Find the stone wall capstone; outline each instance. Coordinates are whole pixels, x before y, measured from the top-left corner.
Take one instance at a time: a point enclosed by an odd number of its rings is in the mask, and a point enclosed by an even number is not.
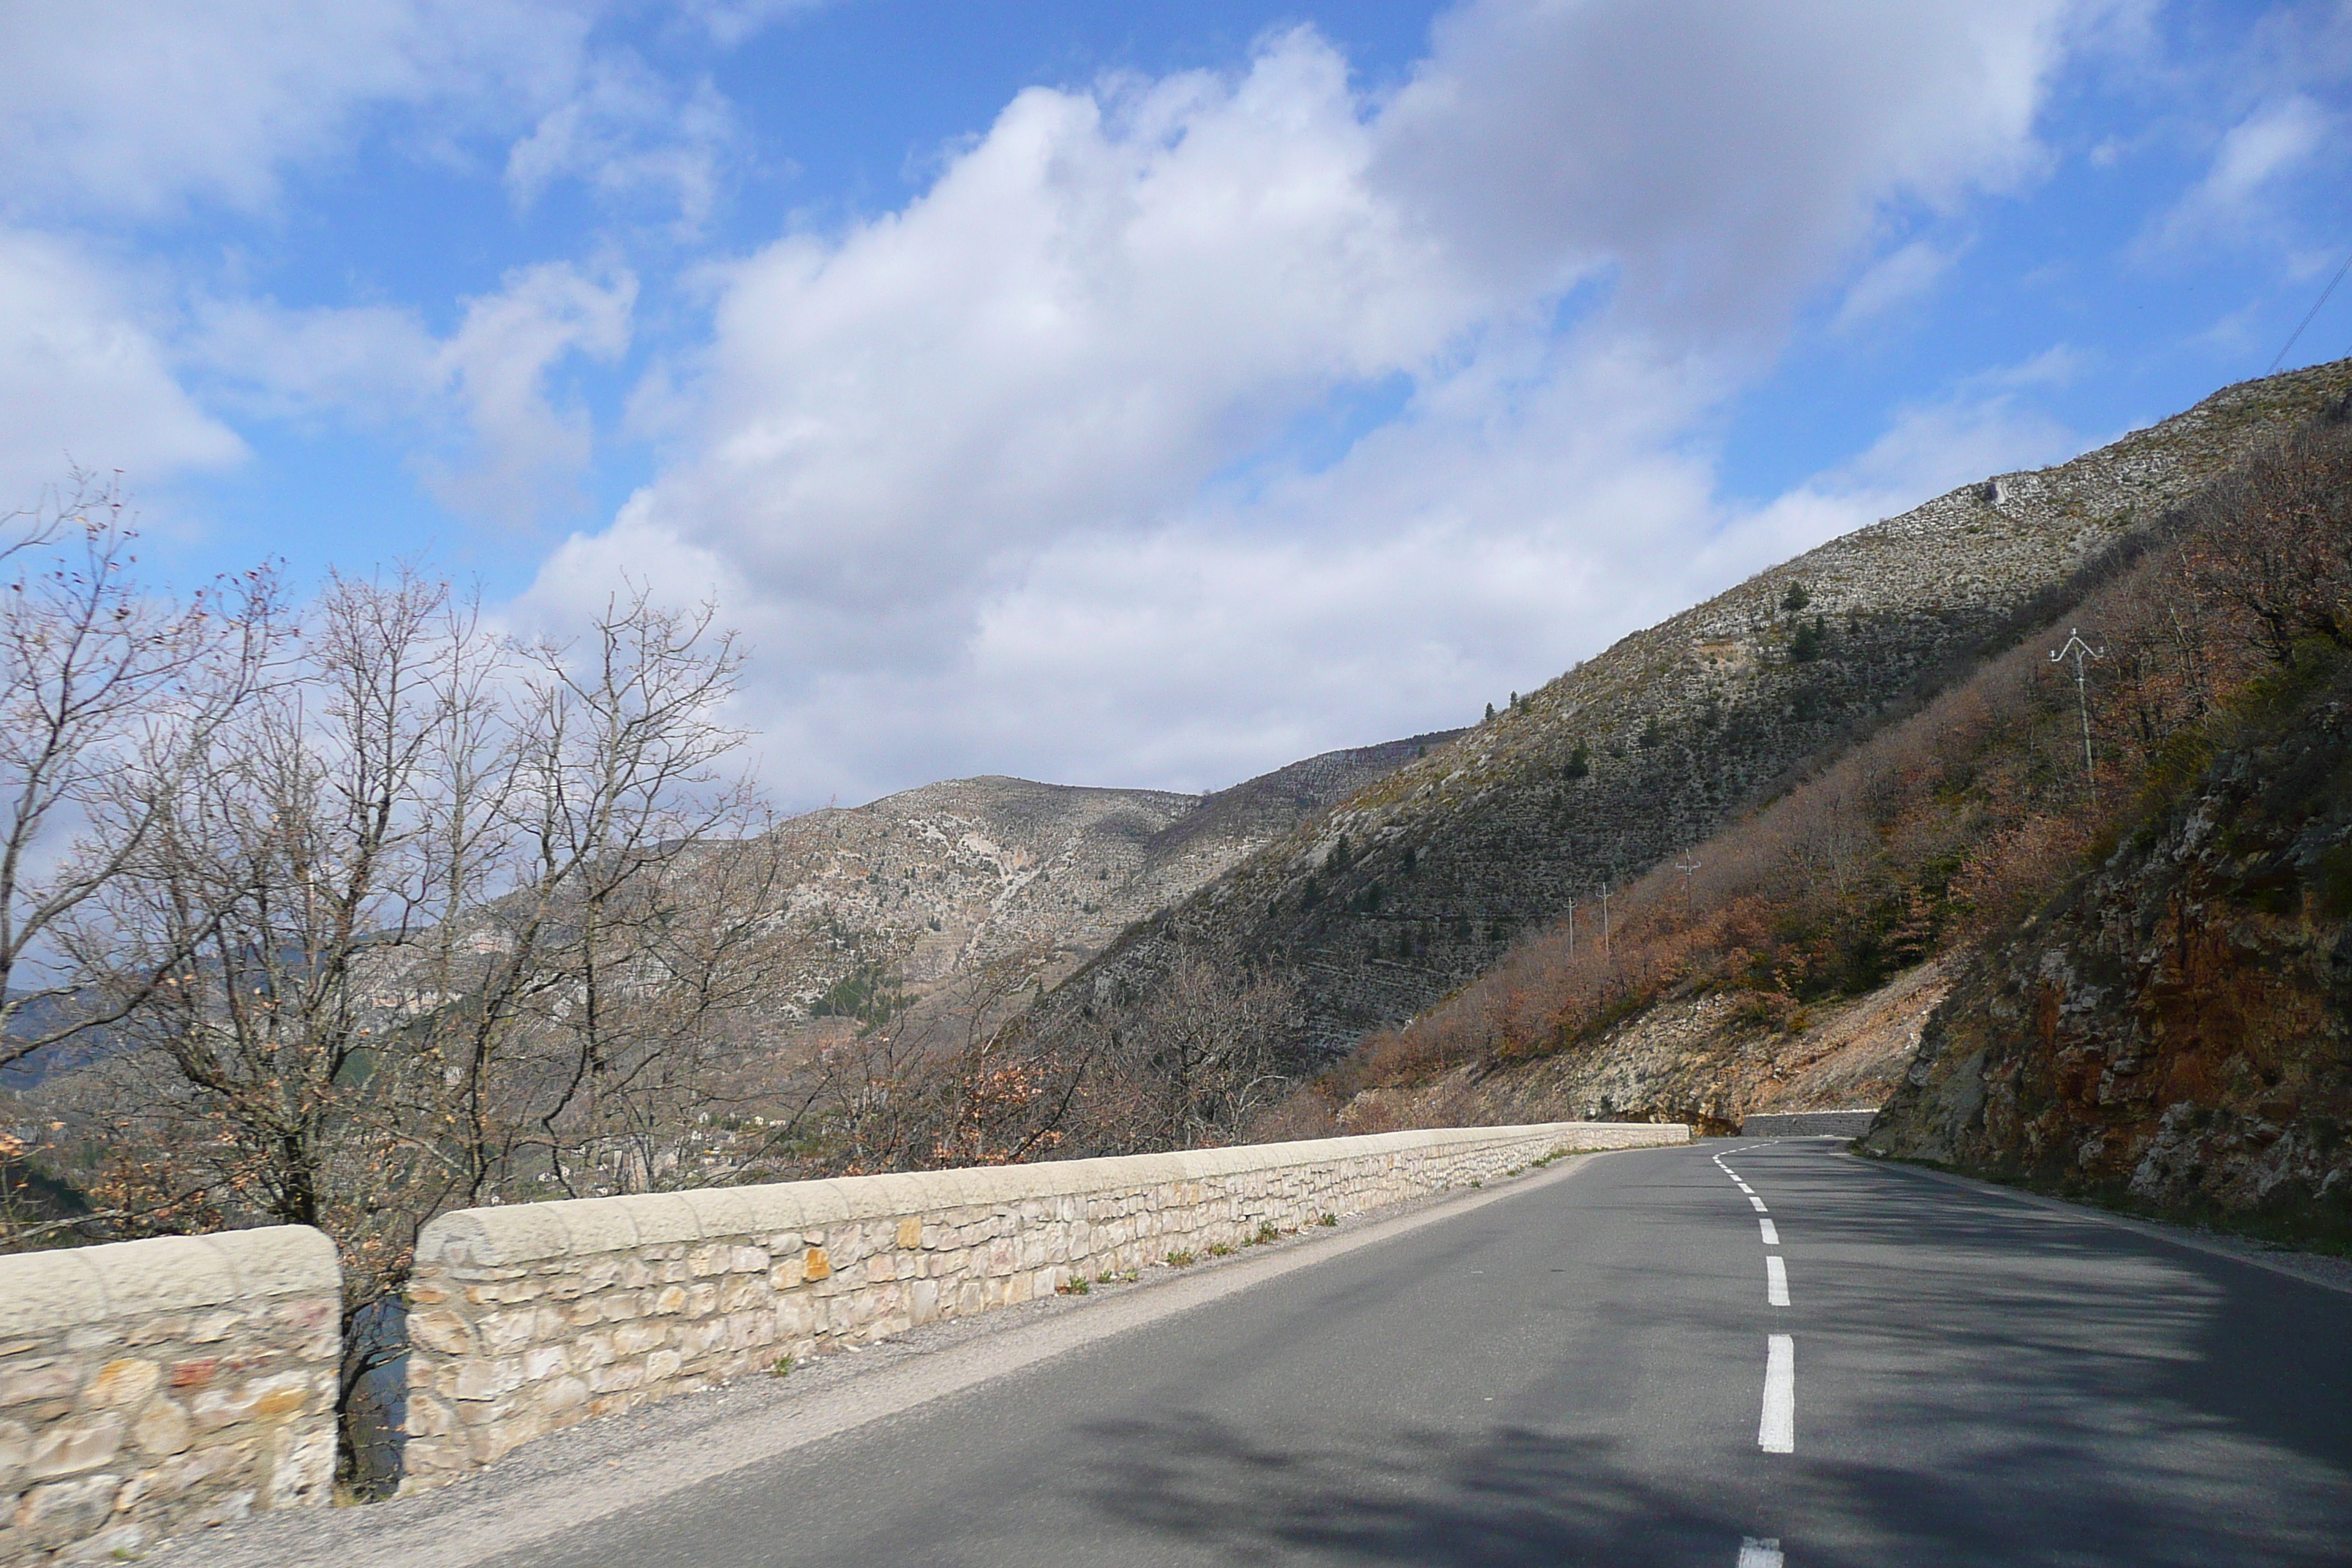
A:
[[[436,1217],[420,1235],[408,1297],[410,1343],[401,1490],[413,1492],[453,1480],[547,1432],[836,1346],[881,1339],[929,1321],[971,1314],[1252,1239],[1502,1176],[1558,1152],[1687,1142],[1684,1125],[1569,1123],[1425,1131],[1183,1152],[898,1174],[472,1209]]]
[[[335,1461],[341,1276],[333,1243],[310,1227],[283,1226],[0,1257],[0,1563],[128,1560],[154,1540],[267,1510],[322,1505],[330,1500]]]

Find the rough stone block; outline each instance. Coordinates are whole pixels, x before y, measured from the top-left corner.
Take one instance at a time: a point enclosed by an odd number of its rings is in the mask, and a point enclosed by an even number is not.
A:
[[[584,1379],[593,1393],[599,1394],[634,1391],[642,1386],[646,1378],[646,1367],[641,1363],[633,1362],[595,1369],[585,1375]]]
[[[482,1345],[482,1352],[494,1357],[515,1353],[532,1342],[538,1315],[534,1310],[525,1309],[487,1313],[475,1325]]]
[[[546,1434],[550,1426],[544,1415],[535,1411],[519,1413],[501,1420],[474,1428],[469,1432],[469,1447],[477,1464],[488,1465],[524,1444]]]
[[[126,1425],[120,1412],[110,1412],[54,1423],[37,1432],[22,1470],[26,1479],[37,1481],[76,1475],[105,1466],[115,1458]]]
[[[17,1503],[12,1522],[27,1545],[50,1550],[93,1534],[107,1522],[121,1477],[103,1474],[32,1487]]]
[[[16,1492],[26,1466],[31,1458],[34,1447],[31,1430],[22,1421],[0,1420],[0,1497],[12,1496]]]
[[[473,1358],[459,1363],[454,1393],[457,1400],[475,1402],[496,1400],[520,1386],[521,1382],[521,1366],[519,1358]],[[199,1423],[203,1418],[201,1409],[198,1413]]]
[[[541,1407],[550,1412],[563,1412],[584,1408],[589,1399],[590,1392],[588,1385],[583,1378],[572,1374],[554,1379],[541,1395]]]
[[[46,1360],[40,1363],[0,1371],[0,1407],[72,1397],[78,1392],[79,1375],[72,1363],[62,1360]]]
[[[639,1321],[624,1324],[615,1329],[611,1339],[616,1355],[633,1357],[666,1343],[670,1332],[668,1326],[660,1322]]]
[[[135,1445],[147,1455],[161,1458],[178,1454],[187,1449],[194,1429],[186,1408],[169,1398],[155,1400],[139,1414],[131,1424],[131,1436]]]
[[[333,1479],[336,1440],[331,1429],[289,1436],[279,1447],[257,1500],[265,1509],[280,1509],[327,1500]]]

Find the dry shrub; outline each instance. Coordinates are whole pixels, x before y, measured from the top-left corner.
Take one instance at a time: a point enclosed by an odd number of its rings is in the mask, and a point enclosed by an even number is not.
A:
[[[1377,1033],[1324,1079],[1325,1092],[1343,1100],[1366,1089],[1427,1082],[1455,1068],[1584,1047],[1663,997],[1703,992],[1735,992],[1742,1018],[1760,1031],[1799,1027],[1807,1001],[1869,990],[1897,970],[2021,917],[2158,801],[2265,668],[2290,668],[2310,643],[2352,648],[2352,425],[2319,419],[2232,467],[2190,506],[2148,529],[2077,604],[1905,721],[1884,731],[1696,850],[1696,873],[1663,867],[1612,898],[1606,945],[1591,909],[1529,938],[1493,969],[1408,1026]],[[2088,668],[2091,768],[2084,767],[2082,711],[2070,667],[2053,666],[2050,654],[2078,626],[2105,654]]]

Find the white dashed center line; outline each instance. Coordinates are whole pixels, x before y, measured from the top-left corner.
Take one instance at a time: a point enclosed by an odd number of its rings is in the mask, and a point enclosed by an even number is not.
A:
[[[1767,1366],[1758,1440],[1759,1447],[1767,1453],[1794,1453],[1794,1342],[1792,1334],[1768,1335]],[[1736,1568],[1785,1568],[1779,1538],[1747,1537],[1741,1542]],[[1790,1305],[1785,1259],[1777,1252],[1769,1252],[1766,1258],[1768,1305],[1780,1310]],[[1768,1215],[1768,1206],[1749,1185],[1717,1154],[1713,1162],[1746,1197],[1759,1216]],[[1777,1247],[1781,1244],[1773,1218],[1759,1217],[1760,1240],[1766,1247]]]
[[[1768,1361],[1759,1435],[1759,1447],[1767,1453],[1794,1453],[1794,1359],[1793,1336],[1775,1333],[1768,1339]]]

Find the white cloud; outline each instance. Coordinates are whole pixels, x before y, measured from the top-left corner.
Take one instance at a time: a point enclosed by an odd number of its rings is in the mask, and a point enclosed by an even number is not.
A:
[[[420,445],[415,463],[426,485],[452,510],[523,527],[577,504],[572,489],[592,458],[592,435],[585,414],[553,385],[556,374],[572,355],[610,362],[628,347],[637,282],[624,269],[595,277],[565,264],[543,264],[511,271],[498,292],[467,300],[458,328],[437,340],[413,311],[382,306],[289,310],[261,301],[229,301],[211,308],[191,350],[210,371],[227,379],[223,398],[251,412],[294,420],[336,417],[366,426],[410,428]]]
[[[427,482],[452,510],[525,525],[537,521],[543,508],[563,506],[566,489],[588,465],[592,438],[584,410],[557,402],[548,384],[552,367],[571,353],[611,361],[626,349],[637,282],[625,272],[599,283],[564,264],[542,264],[509,275],[501,293],[468,301],[462,326],[440,349],[436,364],[473,436],[471,460],[427,468]]]
[[[2206,176],[2154,227],[2148,243],[2160,247],[2178,247],[2213,241],[2242,242],[2249,233],[2268,230],[2280,188],[2336,136],[2339,120],[2305,94],[2297,92],[2266,102],[2220,136]]]
[[[468,130],[508,122],[564,97],[577,79],[590,18],[587,6],[520,0],[407,0],[325,7],[301,0],[226,0],[195,6],[167,0],[79,0],[76,5],[0,7],[0,54],[8,89],[0,99],[0,179],[15,201],[55,213],[164,216],[192,198],[251,210],[272,203],[288,167],[333,157],[349,148],[373,106],[430,108],[436,125]]]
[[[1475,317],[1478,307],[1362,183],[1370,141],[1346,91],[1344,61],[1302,33],[1272,47],[1238,83],[1189,75],[1108,98],[1030,90],[913,205],[828,242],[788,238],[720,275],[715,341],[688,394],[696,407],[694,452],[632,508],[623,530],[662,529],[719,546],[736,569],[805,599],[819,646],[869,641],[886,658],[909,631],[877,621],[900,607],[952,644],[965,628],[939,621],[943,605],[963,620],[992,568],[1076,527],[1145,521],[1334,386],[1427,361]]]
[[[1942,247],[1923,239],[1904,246],[1871,265],[1847,291],[1829,326],[1832,334],[1851,333],[1902,304],[1927,294],[1958,259],[1958,249]]]
[[[704,27],[713,41],[723,47],[732,47],[774,24],[823,7],[829,0],[681,0],[681,11]]]
[[[651,196],[673,205],[689,228],[709,215],[731,122],[710,88],[667,86],[591,35],[610,0],[385,0],[325,6],[291,0],[87,0],[72,5],[0,5],[0,203],[20,226],[0,241],[0,483],[53,477],[65,447],[89,461],[131,468],[142,483],[236,459],[243,444],[176,379],[187,368],[231,376],[224,410],[302,419],[329,410],[383,427],[415,421],[429,438],[415,464],[439,498],[464,512],[520,521],[566,505],[589,447],[585,418],[551,390],[550,373],[568,353],[611,359],[626,344],[635,280],[554,264],[515,270],[494,297],[464,302],[465,321],[446,342],[434,342],[412,310],[383,305],[289,313],[260,300],[214,305],[191,341],[175,342],[168,310],[128,311],[90,235],[149,256],[143,277],[164,296],[209,260],[152,239],[205,207],[275,219],[289,175],[320,170],[368,143],[419,159],[508,168],[514,195],[527,203],[557,179],[576,179],[609,203]]]
[[[301,0],[79,0],[76,5],[0,6],[0,193],[23,214],[51,221],[173,219],[194,203],[253,213],[275,206],[289,173],[331,163],[371,138],[427,160],[505,166],[510,192],[527,205],[555,178],[575,178],[608,202],[667,197],[688,230],[700,226],[715,203],[721,156],[736,136],[730,107],[708,82],[678,84],[656,75],[629,50],[599,42],[595,30],[615,0],[383,0],[324,6]],[[694,8],[715,41],[735,43],[787,6],[725,4]]]
[[[558,177],[576,177],[610,204],[647,196],[666,197],[677,209],[678,227],[691,234],[707,222],[718,199],[721,162],[740,138],[732,108],[707,79],[683,87],[649,69],[632,53],[614,51],[588,62],[579,89],[540,119],[530,132],[509,149],[505,174],[507,187],[519,205],[529,207]]]
[[[1244,72],[1022,94],[906,208],[831,236],[796,235],[714,273],[712,343],[656,394],[670,446],[661,472],[607,528],[559,549],[519,613],[559,621],[627,572],[677,596],[714,590],[761,651],[746,713],[769,729],[771,770],[794,798],[850,797],[954,771],[1015,771],[1102,782],[1213,784],[1317,748],[1450,722],[1833,528],[1859,523],[1923,475],[2038,446],[2052,433],[1995,411],[1922,413],[1862,470],[1751,514],[1724,510],[1698,430],[1778,337],[1796,303],[1852,268],[1892,202],[1955,211],[1971,190],[2010,187],[2041,165],[2032,117],[2073,14],[2061,4],[1798,5],[1750,19],[1735,8],[1500,1],[1466,6],[1439,27],[1431,61],[1385,103],[1353,95],[1343,59],[1309,31],[1269,39]],[[1406,403],[1319,473],[1284,459],[1286,430],[1353,396],[1402,384]],[[1561,290],[1582,285],[1580,325],[1554,326]]]
[[[132,293],[119,287],[103,263],[80,247],[55,238],[0,229],[0,511],[27,504],[40,487],[58,481],[69,461],[97,469],[127,468],[144,483],[189,470],[224,468],[246,454],[240,438],[185,395]]]
[[[2333,118],[2310,99],[2299,93],[2259,110],[2224,134],[2201,192],[2208,199],[2223,208],[2240,205],[2278,176],[2302,163],[2326,138]]]
[[[1785,305],[1821,283],[1866,237],[1878,203],[1895,196],[1947,206],[1972,191],[2007,186],[2042,165],[2032,126],[2044,80],[2060,58],[2069,23],[2085,8],[2048,0],[1899,5],[1859,0],[1753,7],[1686,0],[1609,5],[1557,0],[1479,0],[1440,20],[1433,56],[1384,116],[1384,171],[1426,213],[1447,246],[1496,276],[1556,284],[1572,268],[1603,259],[1622,268],[1654,327],[1696,335],[1773,330]]]

